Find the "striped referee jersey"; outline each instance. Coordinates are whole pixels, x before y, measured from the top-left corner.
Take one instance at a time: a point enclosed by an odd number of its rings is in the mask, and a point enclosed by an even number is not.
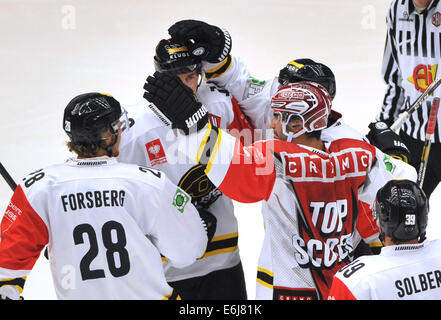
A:
[[[426,8],[420,14],[416,9],[412,0],[394,0],[391,4],[387,17],[387,32],[382,71],[383,78],[388,85],[381,110],[377,116],[377,120],[384,121],[390,125],[395,121],[399,114],[408,109],[411,105],[426,89],[435,79],[441,76],[441,70],[438,70],[441,62],[441,2],[437,0],[432,0]],[[441,98],[441,86],[427,99],[418,110],[414,112],[401,128],[405,133],[415,139],[424,141],[429,114],[434,95]],[[432,142],[441,143],[441,130],[438,124]],[[439,119],[441,114],[437,114]]]

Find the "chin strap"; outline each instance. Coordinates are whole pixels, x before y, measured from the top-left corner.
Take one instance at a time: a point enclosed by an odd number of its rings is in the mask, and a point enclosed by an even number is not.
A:
[[[284,135],[287,136],[287,142],[291,142],[293,138],[296,138],[306,132],[307,131],[303,128],[299,131],[296,133],[294,133],[290,131],[288,131],[288,122],[282,122],[282,130]]]

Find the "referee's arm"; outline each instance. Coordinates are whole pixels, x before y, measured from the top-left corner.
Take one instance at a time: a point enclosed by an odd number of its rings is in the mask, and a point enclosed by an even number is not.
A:
[[[387,30],[386,41],[383,60],[382,73],[383,78],[387,85],[387,89],[384,98],[381,110],[376,117],[377,121],[384,121],[390,126],[398,116],[400,112],[400,108],[404,102],[404,91],[401,87],[400,84],[402,80],[401,71],[398,64],[398,59],[396,37],[395,18],[398,1],[395,1],[391,6],[386,19],[387,25]]]

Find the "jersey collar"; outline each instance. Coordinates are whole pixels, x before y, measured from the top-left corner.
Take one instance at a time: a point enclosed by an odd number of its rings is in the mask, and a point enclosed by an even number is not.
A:
[[[103,156],[99,157],[95,157],[89,158],[79,159],[76,157],[70,158],[66,161],[67,165],[73,166],[88,167],[94,167],[107,165],[111,165],[117,163],[117,159],[114,157]]]
[[[328,158],[330,157],[328,149],[326,145],[327,143],[328,142],[324,141],[326,151],[324,151],[308,146],[300,144],[297,144],[301,147],[317,154],[323,157]]]
[[[424,248],[426,244],[427,240],[426,240],[421,243],[415,244],[406,244],[387,246],[382,248],[381,251],[382,255],[384,253],[390,255],[400,254],[402,253],[415,252],[420,250]]]

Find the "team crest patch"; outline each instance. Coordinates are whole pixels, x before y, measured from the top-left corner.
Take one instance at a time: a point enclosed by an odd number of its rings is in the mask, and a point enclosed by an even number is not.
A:
[[[165,163],[167,162],[167,160],[164,149],[160,140],[161,139],[156,139],[145,144],[148,156],[152,166]]]
[[[266,81],[261,81],[251,76],[250,76],[246,84],[246,88],[244,92],[243,100],[244,100],[253,96],[261,92],[262,92],[263,89],[265,85]]]
[[[435,27],[439,27],[441,24],[441,13],[437,11],[438,12],[435,12],[432,16],[432,22]]]
[[[184,211],[184,209],[186,205],[191,199],[191,197],[184,191],[180,188],[178,187],[174,196],[172,205],[176,207],[178,211],[180,211],[182,214]]]
[[[392,173],[395,171],[396,165],[391,161],[391,157],[390,157],[387,155],[385,155],[383,159],[384,165],[385,163],[386,170]]]

